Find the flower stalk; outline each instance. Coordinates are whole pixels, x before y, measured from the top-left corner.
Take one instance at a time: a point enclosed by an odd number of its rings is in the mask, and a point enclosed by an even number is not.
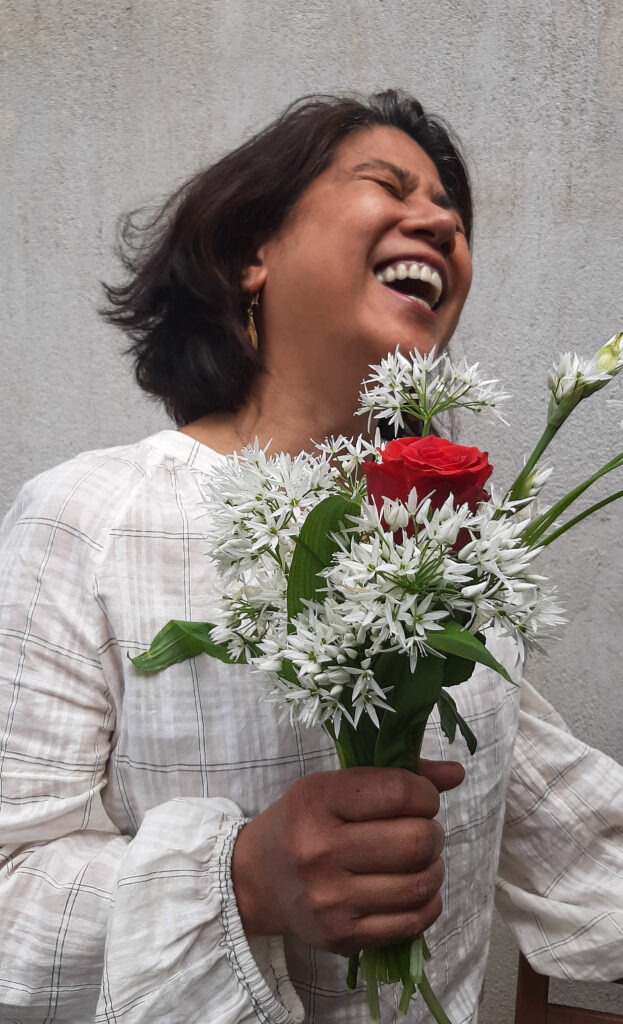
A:
[[[562,513],[599,479],[623,465],[623,453],[620,453],[580,484],[570,491],[539,517],[534,519],[526,528],[523,535],[525,541],[531,546],[542,545],[541,539],[548,529],[552,526]],[[616,500],[620,495],[619,491],[604,502],[599,503],[592,509],[596,511],[611,500]],[[567,525],[568,529],[591,513],[590,509]],[[561,535],[563,531],[556,531],[556,536]],[[550,537],[550,541],[555,539],[554,535]]]
[[[540,539],[540,547],[544,548],[575,526],[609,504],[623,497],[623,489],[592,505],[569,521],[550,533]]]
[[[526,461],[523,468],[511,486],[508,492],[508,500],[514,501],[529,497],[530,488],[529,483],[534,470],[542,456],[549,446],[559,428],[560,424],[556,425],[548,423],[547,426],[532,452]]]

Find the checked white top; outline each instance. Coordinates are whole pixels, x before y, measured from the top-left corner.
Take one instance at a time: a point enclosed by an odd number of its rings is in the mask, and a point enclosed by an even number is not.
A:
[[[232,843],[244,819],[258,814],[302,774],[337,767],[331,742],[320,728],[291,728],[262,697],[251,669],[201,657],[152,677],[139,676],[128,657],[145,649],[166,618],[211,619],[222,587],[206,555],[206,519],[200,495],[221,457],[171,429],[135,445],[84,454],[27,484],[0,535],[0,1019],[23,1024],[90,1024],[94,1022],[216,1024],[362,1024],[366,995],[344,989],[344,961],[287,939],[246,943],[228,876]],[[620,975],[623,953],[623,768],[570,735],[551,707],[526,684],[512,688],[493,672],[478,669],[455,693],[462,714],[478,734],[480,745],[461,788],[443,796],[439,819],[446,835],[443,915],[426,934],[433,954],[429,978],[454,1024],[474,1023],[485,970],[498,857],[498,884],[503,914],[537,969],[564,977],[611,979]],[[465,757],[462,742],[449,749],[434,717],[425,740],[425,757]],[[392,985],[382,992],[383,1023],[396,1022],[395,992]],[[513,669],[514,653],[508,640],[494,650]],[[415,1002],[406,1021],[423,1023],[429,1015]]]

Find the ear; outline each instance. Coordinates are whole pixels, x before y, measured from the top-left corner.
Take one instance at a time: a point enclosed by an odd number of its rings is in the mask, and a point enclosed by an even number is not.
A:
[[[253,294],[262,290],[267,278],[267,269],[264,260],[264,250],[261,246],[254,258],[254,260],[243,269],[241,276],[241,286],[244,291]]]

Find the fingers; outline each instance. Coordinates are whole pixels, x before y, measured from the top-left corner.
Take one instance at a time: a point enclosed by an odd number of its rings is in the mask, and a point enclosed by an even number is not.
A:
[[[346,888],[348,900],[356,917],[362,918],[377,914],[400,914],[422,909],[437,897],[445,876],[445,868],[442,858],[438,858],[426,871],[416,873],[400,874],[353,875]]]
[[[385,822],[346,823],[340,831],[335,848],[336,859],[355,874],[366,874],[416,872],[424,870],[438,858],[444,846],[444,831],[436,820],[407,818],[395,818]]]
[[[396,911],[372,913],[356,918],[344,918],[338,913],[329,915],[326,925],[324,948],[332,952],[347,956],[360,950],[382,947],[413,938],[422,933],[435,922],[442,912],[442,901],[438,891],[426,902],[418,906],[407,905]]]
[[[440,915],[442,910],[441,896],[438,892],[425,906],[412,910],[404,910],[400,913],[388,914],[376,914],[360,919],[354,929],[352,946],[348,949],[349,954],[364,948],[377,948],[414,938],[432,925]]]
[[[431,781],[438,791],[441,792],[455,788],[462,783],[465,777],[465,769],[460,763],[456,762],[434,761],[429,761],[421,759],[418,766],[419,773]]]
[[[358,822],[405,816],[433,818],[439,810],[439,793],[435,785],[424,776],[414,774],[402,769],[365,767],[345,769],[309,776],[296,783],[296,799],[308,802],[312,813],[316,813],[319,806],[346,822]]]
[[[444,879],[444,865],[439,857],[425,872],[406,874],[350,875],[346,872],[336,875],[314,891],[310,904],[313,919],[317,946],[346,956],[362,948],[386,945],[414,937],[435,921],[441,912],[440,890]]]

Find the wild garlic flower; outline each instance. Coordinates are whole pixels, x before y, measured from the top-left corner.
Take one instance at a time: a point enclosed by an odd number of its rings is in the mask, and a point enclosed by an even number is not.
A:
[[[574,352],[566,352],[561,355],[548,374],[547,381],[548,387],[556,401],[560,402],[572,393],[590,385],[609,381],[611,374],[604,370],[600,370],[596,359],[583,357]]]
[[[510,605],[497,611],[493,625],[501,636],[512,637],[517,647],[517,661],[523,661],[529,652],[544,653],[543,642],[556,636],[558,627],[566,622],[562,608],[557,601],[555,588],[548,590],[535,586],[526,598],[516,606]]]
[[[228,582],[219,623],[212,631],[213,641],[226,644],[231,657],[242,657],[262,673],[269,695],[289,716],[306,724],[329,724],[337,730],[343,717],[355,725],[364,714],[377,724],[379,712],[389,706],[390,693],[374,676],[375,659],[382,653],[398,652],[408,656],[412,672],[423,655],[437,655],[428,641],[452,617],[474,634],[491,625],[516,639],[522,652],[540,641],[557,621],[555,607],[539,591],[541,579],[533,574],[532,563],[539,550],[523,543],[523,532],[531,520],[533,499],[501,505],[483,501],[474,513],[466,504],[455,509],[451,495],[437,510],[413,489],[406,502],[386,501],[381,511],[360,496],[358,473],[361,460],[372,455],[371,443],[338,438],[325,441],[317,455],[270,456],[256,445],[217,469],[209,485],[210,539],[218,569]],[[320,573],[325,583],[316,600],[304,602],[304,608],[288,623],[287,586],[293,546],[306,516],[325,496],[339,493],[358,498],[359,509],[334,536],[338,546],[330,564]],[[535,472],[534,487],[543,479]]]
[[[303,452],[294,457],[283,453],[270,456],[256,443],[214,469],[204,487],[204,497],[209,509],[209,523],[206,531],[212,556],[219,572],[227,580],[234,581],[263,570],[286,586],[286,575],[300,527],[308,512],[324,498],[336,492],[335,484],[339,474],[326,453],[315,455]]]
[[[378,459],[378,449],[381,444],[381,436],[377,429],[372,443],[361,436],[354,438],[347,438],[343,436],[327,438],[324,442],[320,442],[315,444],[316,450],[326,457],[341,476],[349,496],[353,498],[363,496],[366,490],[365,479],[361,473],[360,467],[365,462]]]
[[[510,397],[498,387],[498,380],[483,380],[478,371],[478,364],[469,365],[466,360],[456,365],[445,355],[435,358],[434,350],[425,356],[414,350],[407,359],[398,348],[378,365],[364,382],[357,414],[368,414],[368,426],[373,416],[378,420],[386,419],[396,432],[405,427],[405,416],[421,421],[425,426],[425,434],[433,417],[453,408],[465,408],[475,412],[488,409],[502,419],[497,405]]]
[[[568,352],[561,355],[548,374],[547,385],[552,394],[548,411],[548,424],[557,427],[565,420],[578,402],[604,387],[623,367],[623,333],[614,336],[590,359],[579,356],[573,352]]]

